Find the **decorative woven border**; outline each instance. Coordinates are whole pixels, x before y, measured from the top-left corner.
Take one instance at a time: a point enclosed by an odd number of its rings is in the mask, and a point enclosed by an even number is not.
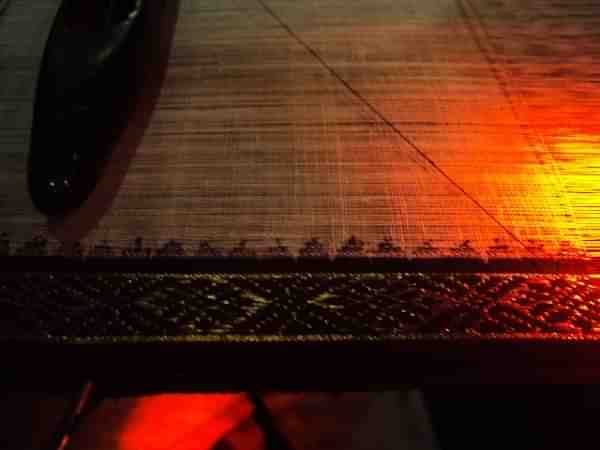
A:
[[[395,388],[406,382],[455,382],[594,381],[600,377],[600,358],[595,358],[600,340],[600,281],[593,274],[599,273],[598,260],[567,251],[561,256],[517,257],[501,248],[485,257],[466,250],[448,256],[424,244],[421,253],[407,255],[392,242],[384,239],[372,252],[355,237],[340,245],[333,258],[319,239],[310,239],[296,256],[278,242],[267,253],[254,252],[245,241],[228,251],[204,242],[191,248],[176,240],[152,247],[139,238],[123,249],[105,242],[89,247],[77,243],[55,247],[42,235],[16,247],[5,234],[0,236],[0,351],[3,355],[2,369],[6,382],[24,388],[42,383],[46,389],[67,389],[83,377],[96,379],[126,394],[173,389],[363,389],[368,386]],[[308,371],[318,360],[320,369]]]
[[[296,273],[290,274],[218,274],[0,273],[0,334],[4,340],[36,339],[67,342],[84,340],[107,341],[134,339],[220,338],[227,337],[300,341],[316,336],[343,339],[390,339],[410,336],[424,338],[476,337],[514,335],[534,337],[564,335],[585,337],[600,334],[600,282],[592,277],[580,275],[454,274],[391,273],[383,274]]]

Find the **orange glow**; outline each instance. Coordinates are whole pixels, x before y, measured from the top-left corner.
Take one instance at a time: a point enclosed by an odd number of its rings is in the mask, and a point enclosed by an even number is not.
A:
[[[600,135],[580,133],[576,133],[572,134],[567,134],[562,137],[562,140],[555,143],[553,147],[560,152],[584,157],[595,158],[600,162]]]
[[[557,164],[564,190],[568,196],[570,204],[578,226],[579,233],[589,256],[600,256],[600,218],[598,214],[598,202],[600,198],[600,133],[587,133],[579,131],[561,130],[552,139],[550,144],[553,157]]]

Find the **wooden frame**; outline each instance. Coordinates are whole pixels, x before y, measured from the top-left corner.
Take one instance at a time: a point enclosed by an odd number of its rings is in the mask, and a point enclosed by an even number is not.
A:
[[[64,382],[90,378],[106,381],[113,389],[131,392],[176,389],[356,389],[394,387],[408,383],[455,382],[592,381],[598,374],[598,339],[600,335],[600,282],[590,274],[564,273],[571,267],[593,269],[589,261],[564,261],[534,260],[486,262],[450,259],[410,261],[343,257],[332,261],[315,258],[226,258],[219,260],[192,257],[120,258],[86,258],[11,256],[2,258],[3,266],[13,268],[0,274],[0,313],[4,378],[18,384],[37,378],[38,385],[61,386]],[[514,264],[533,273],[498,273]],[[470,273],[455,270],[472,268]]]

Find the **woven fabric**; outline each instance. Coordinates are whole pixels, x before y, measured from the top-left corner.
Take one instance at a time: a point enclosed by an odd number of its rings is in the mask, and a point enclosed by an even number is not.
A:
[[[173,239],[189,251],[202,244],[259,253],[278,245],[297,255],[307,242],[318,240],[322,254],[330,257],[352,238],[369,250],[386,241],[398,252],[416,256],[461,253],[489,255],[494,248],[503,256],[596,253],[598,228],[595,178],[599,140],[596,84],[599,68],[598,8],[588,2],[492,2],[481,0],[377,0],[298,2],[290,0],[180,1],[165,79],[149,121],[139,130],[135,121],[115,148],[97,188],[84,206],[66,217],[49,220],[34,210],[26,188],[26,165],[36,78],[46,37],[59,1],[14,0],[0,19],[0,228],[13,253],[39,234],[55,249],[65,242],[79,241],[88,250],[104,242],[125,248],[139,236],[156,248]],[[141,137],[133,148],[129,135],[138,133]]]

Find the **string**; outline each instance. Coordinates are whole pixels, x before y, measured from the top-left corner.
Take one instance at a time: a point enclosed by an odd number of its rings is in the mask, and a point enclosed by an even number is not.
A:
[[[345,79],[311,46],[303,39],[271,8],[262,0],[255,0],[260,4],[267,14],[271,16],[290,36],[318,61],[320,65],[324,68],[349,92],[387,126],[411,148],[425,160],[432,167],[467,198],[488,217],[512,238],[528,251],[531,252],[528,247],[519,237],[500,221],[475,198],[468,192],[446,172],[411,139],[406,135],[389,119]]]

